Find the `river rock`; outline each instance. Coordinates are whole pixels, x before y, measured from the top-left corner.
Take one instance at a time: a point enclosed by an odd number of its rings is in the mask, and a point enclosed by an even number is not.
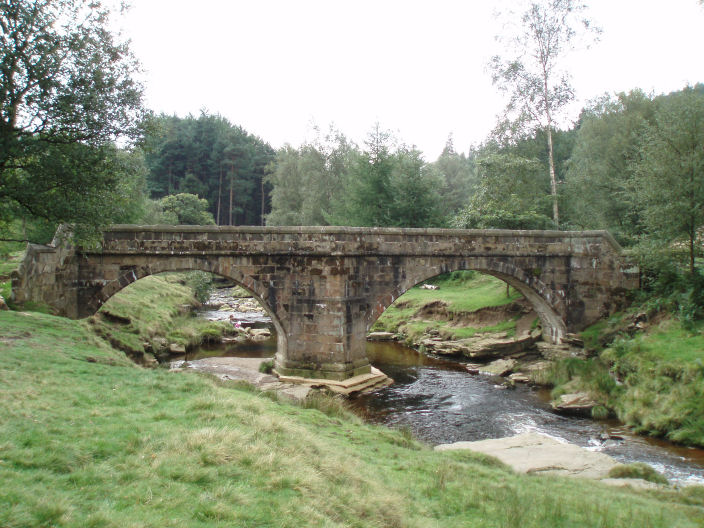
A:
[[[486,365],[483,365],[480,369],[480,373],[485,374],[499,376],[504,376],[509,373],[516,367],[517,361],[513,359],[501,359],[492,362]]]
[[[501,357],[521,352],[533,346],[540,337],[536,333],[517,338],[501,336],[500,338],[497,334],[486,334],[479,337],[475,337],[461,340],[461,344],[463,345],[462,352],[465,356],[473,359],[484,358]]]
[[[177,355],[185,354],[186,350],[185,345],[180,344],[176,343],[170,343],[168,346],[168,350],[170,354]]]
[[[496,457],[502,462],[510,466],[516,471],[522,473],[541,474],[545,473],[576,477],[599,479],[606,478],[609,472],[617,463],[614,459],[603,453],[589,451],[576,445],[561,441],[549,436],[530,432],[510,437],[470,442],[460,442],[435,446],[435,450],[441,451],[457,449],[467,449]]]
[[[558,400],[551,403],[553,409],[559,412],[569,414],[587,415],[588,417],[591,413],[591,410],[598,405],[587,393],[583,392],[566,394],[560,396]]]
[[[159,337],[157,337],[152,340],[153,345],[153,351],[156,353],[162,352],[166,350],[168,346],[168,342],[165,338]]]
[[[543,358],[552,361],[556,361],[561,359],[578,357],[579,358],[585,358],[587,354],[583,348],[572,346],[568,343],[554,344],[542,341],[537,343],[536,342],[536,347]]]
[[[510,374],[508,378],[510,380],[515,383],[528,383],[530,382],[530,378],[525,374],[520,372],[515,372],[517,373]]]
[[[148,354],[144,354],[142,361],[144,367],[147,368],[156,368],[160,365],[159,364],[158,360],[155,358],[153,354],[146,353]]]
[[[396,334],[389,332],[372,332],[367,335],[367,340],[374,341],[382,341],[393,340],[396,338]]]

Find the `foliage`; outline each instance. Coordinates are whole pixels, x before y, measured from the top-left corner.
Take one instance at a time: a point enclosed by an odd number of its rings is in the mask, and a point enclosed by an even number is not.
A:
[[[274,361],[275,360],[271,359],[270,360],[262,361],[259,366],[258,371],[265,374],[270,374],[273,372],[274,366]]]
[[[638,157],[634,164],[635,184],[634,195],[642,210],[643,222],[652,238],[663,241],[668,244],[684,240],[686,243],[690,273],[695,271],[695,259],[702,252],[696,243],[698,230],[704,225],[704,122],[704,90],[688,87],[683,90],[658,99],[652,123],[646,125]]]
[[[479,176],[477,188],[468,205],[453,218],[452,225],[459,228],[547,229],[555,226],[547,214],[544,188],[545,184],[540,165],[537,159],[527,159],[516,153],[514,149],[504,149],[494,152],[489,146],[476,160]]]
[[[124,156],[112,143],[119,139],[129,143],[140,136],[138,124],[142,114],[142,88],[132,79],[138,67],[126,43],[119,42],[111,32],[111,11],[101,1],[83,0],[40,0],[33,2],[10,0],[0,6],[0,230],[16,219],[26,222],[44,222],[54,226],[66,221],[75,225],[74,234],[77,238],[90,237],[96,225],[118,220],[123,207],[134,194],[135,182],[125,182]]]
[[[600,323],[598,332],[604,336],[610,335],[609,346],[596,357],[587,359],[569,358],[555,363],[543,381],[554,385],[553,398],[568,392],[586,391],[598,402],[639,433],[666,438],[671,441],[688,445],[704,446],[704,371],[701,354],[704,347],[701,321],[689,326],[666,314],[660,314],[645,332],[629,337],[625,328],[632,318],[626,314],[614,319],[613,324],[621,327],[621,331],[610,329],[612,322]],[[631,314],[648,312],[648,305],[638,305],[631,309]]]
[[[456,152],[450,135],[441,154],[435,162],[431,164],[431,169],[439,173],[440,183],[439,193],[441,211],[444,217],[451,217],[464,207],[476,191],[477,181],[477,171],[474,153],[470,152],[470,156]]]
[[[271,211],[266,218],[267,225],[327,225],[326,215],[332,211],[331,203],[335,194],[339,193],[343,175],[349,170],[352,154],[356,148],[341,132],[332,129],[324,138],[317,138],[313,143],[307,143],[296,149],[287,144],[277,152],[275,161],[270,165],[267,180],[272,185],[271,198]]]
[[[649,242],[645,240],[632,250],[631,254],[638,262],[641,274],[641,290],[639,294],[639,299],[649,311],[656,312],[666,310],[678,316],[683,325],[687,328],[693,327],[704,314],[704,272],[697,267],[692,271],[682,267],[673,256],[673,251],[669,248],[663,248],[659,243]]]
[[[211,295],[214,289],[212,279],[212,275],[206,272],[196,270],[185,273],[185,280],[186,284],[193,292],[196,299],[201,303],[207,302]]]
[[[148,182],[152,197],[158,198],[179,193],[196,194],[208,201],[208,210],[218,225],[261,225],[268,206],[269,190],[264,179],[267,165],[273,160],[274,152],[268,144],[220,116],[202,112],[199,117],[189,116],[185,118],[162,115],[149,119],[145,141],[146,163],[149,169]]]
[[[441,225],[443,221],[437,191],[442,184],[438,174],[425,164],[419,151],[405,146],[395,146],[395,139],[389,132],[381,130],[378,123],[367,138],[365,151],[354,153],[349,169],[343,178],[342,192],[331,201],[331,211],[325,218],[333,225],[405,227],[429,227]]]
[[[570,158],[565,189],[566,212],[571,223],[581,229],[607,229],[620,241],[632,246],[642,232],[640,221],[640,209],[634,198],[632,180],[632,166],[637,156],[644,128],[652,119],[654,107],[652,100],[640,90],[634,90],[628,93],[621,93],[614,97],[604,96],[583,110],[577,127],[575,145]]]
[[[185,193],[181,193],[174,195],[169,195],[163,198],[159,202],[166,217],[171,219],[173,214],[179,225],[212,225],[215,223],[212,215],[208,210],[208,203],[206,199],[201,199],[196,195]]]

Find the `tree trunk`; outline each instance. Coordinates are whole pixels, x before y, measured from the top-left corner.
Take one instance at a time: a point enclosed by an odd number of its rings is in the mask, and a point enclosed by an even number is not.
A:
[[[222,166],[221,164],[220,169],[218,189],[217,214],[216,217],[216,224],[219,225],[221,224],[221,198],[222,176]]]
[[[262,174],[261,179],[261,202],[260,221],[260,225],[263,226],[265,225],[265,217],[264,219],[265,211],[265,206],[264,185],[264,177]]]
[[[553,219],[556,227],[559,227],[559,214],[558,205],[557,186],[554,162],[553,145],[551,129],[551,124],[548,124],[547,130],[549,157],[549,168],[551,187],[551,192],[553,204]]]
[[[232,220],[233,198],[233,184],[234,176],[231,172],[230,177],[229,202],[229,220],[228,225],[232,226]]]
[[[690,233],[689,241],[690,273],[694,274],[695,268],[695,249],[696,229],[692,229]]]

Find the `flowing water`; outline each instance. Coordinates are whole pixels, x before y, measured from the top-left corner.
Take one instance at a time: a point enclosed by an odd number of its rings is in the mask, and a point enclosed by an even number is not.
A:
[[[556,414],[550,409],[548,391],[523,385],[508,390],[500,384],[500,378],[469,374],[460,362],[428,356],[394,342],[369,342],[366,348],[371,363],[396,381],[390,387],[359,397],[352,401],[352,407],[368,421],[393,427],[409,427],[416,437],[432,445],[503,437],[529,431],[545,434],[594,450],[602,451],[623,463],[646,462],[675,482],[704,484],[704,450],[680,447],[664,442],[630,434],[627,428],[614,421],[602,421]],[[201,349],[188,356],[188,360],[211,356],[272,357],[276,350],[276,338],[257,343],[248,342]],[[232,315],[244,325],[271,325],[270,318],[259,314],[257,321],[251,321],[252,315],[248,313],[210,311],[203,314],[209,318],[227,320]]]

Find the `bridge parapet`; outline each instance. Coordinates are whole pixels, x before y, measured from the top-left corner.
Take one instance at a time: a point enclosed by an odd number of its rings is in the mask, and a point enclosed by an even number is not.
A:
[[[607,231],[541,231],[374,228],[338,227],[240,227],[218,226],[150,226],[116,225],[105,230],[101,248],[79,250],[85,253],[182,252],[193,254],[201,252],[212,254],[281,254],[347,256],[370,255],[431,256],[439,255],[458,256],[496,255],[593,256],[601,254],[620,254],[621,248]]]

